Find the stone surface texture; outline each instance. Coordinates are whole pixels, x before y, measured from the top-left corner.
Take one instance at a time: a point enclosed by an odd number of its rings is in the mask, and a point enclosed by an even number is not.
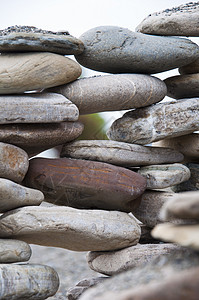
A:
[[[188,163],[185,165],[189,168],[191,175],[190,179],[180,184],[173,186],[172,189],[175,193],[177,193],[185,191],[195,191],[199,190],[199,164],[193,163]]]
[[[77,105],[81,115],[84,114],[96,113],[104,111],[109,111],[129,109],[147,106],[160,101],[165,97],[167,92],[166,85],[159,79],[151,76],[139,74],[114,74],[116,75],[95,76],[97,77],[83,78],[68,84],[50,89],[54,92],[60,93]]]
[[[40,190],[44,193],[46,201],[59,205],[70,206],[77,208],[83,208],[115,210],[119,210],[129,212],[140,204],[137,199],[144,191],[146,187],[146,179],[140,175],[130,170],[109,164],[85,160],[64,158],[60,159],[35,158],[30,161],[30,166],[27,174],[25,178],[25,185]]]
[[[191,63],[179,68],[179,73],[182,75],[186,74],[190,74],[199,73],[199,59],[197,59],[195,60]]]
[[[100,26],[91,29],[81,35],[80,40],[84,43],[85,49],[83,53],[75,56],[78,62],[85,67],[98,71],[110,73],[134,73],[153,74],[176,68],[192,62],[198,58],[198,46],[189,40],[176,37],[172,37],[152,36],[130,31],[129,29],[115,26]]]
[[[30,246],[26,243],[22,241],[11,239],[0,239],[0,263],[12,263],[28,261],[30,257],[32,252]]]
[[[23,150],[15,146],[9,144],[3,143],[0,142],[0,177],[12,180],[19,183],[24,179],[24,177],[28,170],[29,164],[28,157],[27,153]]]
[[[55,93],[40,93],[36,94],[17,95],[9,96],[11,95],[0,96],[0,124],[19,123],[54,123],[66,121],[77,121],[79,116],[79,112],[77,107],[70,101],[63,96]]]
[[[61,55],[56,54],[47,52],[31,52],[29,53],[23,53],[1,54],[0,59],[0,94],[9,94],[22,93],[26,91],[40,90],[44,88],[47,88],[68,83],[78,78],[81,74],[81,69],[79,65],[73,60],[68,58]]]
[[[63,248],[75,251],[106,251],[119,249],[137,244],[139,240],[141,232],[140,227],[136,221],[126,213],[115,211],[89,210],[79,210],[67,207],[39,207],[33,206],[31,207],[23,207],[9,212],[0,217],[0,237],[5,238],[13,238],[21,240],[31,244],[35,244]]]
[[[21,148],[25,150],[28,154],[30,156],[37,154],[43,151],[51,148],[71,141],[75,139],[80,136],[83,130],[84,126],[81,122],[62,122],[60,123],[49,123],[45,124],[41,123],[33,124],[8,124],[0,125],[0,141],[6,143],[12,144]]]
[[[40,52],[40,51],[57,53],[66,55],[75,54],[79,54],[83,52],[84,46],[82,42],[78,39],[70,35],[68,31],[56,32],[42,30],[32,26],[12,26],[7,28],[0,31],[0,52],[22,52],[35,51]]]
[[[147,17],[137,26],[136,30],[140,32],[148,34],[172,36],[194,36],[198,37],[199,35],[198,16],[199,18],[199,7],[198,2],[188,2],[190,3],[183,4],[177,7],[176,7],[151,14]]]
[[[183,155],[179,152],[168,149],[153,147],[148,146],[146,147],[139,145],[127,143],[113,141],[107,140],[79,140],[63,145],[61,153],[61,157],[68,157],[80,159],[86,159],[96,161],[100,161],[122,166],[143,166],[149,165],[165,163],[170,162],[175,162],[182,161]]]
[[[199,98],[191,98],[189,99],[185,99],[179,100],[175,102],[169,102],[158,104],[144,108],[141,108],[125,113],[122,118],[116,120],[112,125],[107,134],[110,140],[117,140],[122,142],[133,143],[144,145],[156,141],[167,138],[175,137],[185,135],[193,132],[199,129]]]

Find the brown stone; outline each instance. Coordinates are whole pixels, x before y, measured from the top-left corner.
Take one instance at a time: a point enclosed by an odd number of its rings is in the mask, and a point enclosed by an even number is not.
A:
[[[45,200],[58,205],[64,205],[79,208],[97,208],[115,210],[119,210],[129,212],[140,204],[135,199],[139,197],[144,191],[146,187],[146,179],[134,172],[121,167],[118,167],[110,164],[76,159],[78,160],[65,158],[57,159],[36,158],[31,160],[29,170],[25,179],[26,185],[43,191],[45,196]]]
[[[12,144],[19,147],[23,149],[27,152],[29,156],[35,155],[43,151],[62,144],[73,140],[77,138],[82,132],[84,127],[82,123],[78,122],[63,122],[59,123],[37,124],[8,124],[0,125],[0,141],[3,142]]]
[[[186,74],[190,74],[199,73],[199,59],[196,59],[195,61],[189,64],[179,68],[179,73],[182,75]]]

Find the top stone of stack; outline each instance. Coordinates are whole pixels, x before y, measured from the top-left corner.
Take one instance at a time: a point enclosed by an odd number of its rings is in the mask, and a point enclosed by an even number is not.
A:
[[[176,7],[151,14],[147,17],[137,26],[136,31],[148,34],[178,36],[194,36],[199,37],[199,25],[198,21],[199,15],[199,2],[189,2],[191,3],[184,4]]]

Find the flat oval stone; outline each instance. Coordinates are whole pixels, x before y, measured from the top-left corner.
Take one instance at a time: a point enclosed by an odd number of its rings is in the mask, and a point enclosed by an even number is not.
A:
[[[80,122],[63,122],[59,123],[54,123],[20,124],[8,124],[0,125],[0,141],[3,142],[15,145],[23,149],[27,152],[29,156],[33,156],[43,151],[54,147],[71,141],[75,139],[80,136],[83,131],[84,125]]]
[[[162,207],[164,203],[168,201],[173,195],[174,193],[165,192],[161,191],[146,191],[140,198],[140,206],[132,211],[133,215],[144,224],[149,227],[152,228],[159,223],[160,223],[160,219],[159,214]]]
[[[179,75],[167,78],[164,81],[167,87],[167,95],[172,98],[176,99],[191,98],[195,97],[199,97],[199,73],[194,73],[196,74]]]
[[[169,164],[165,165],[153,165],[149,166],[141,167],[138,171],[139,174],[146,178],[147,182],[147,189],[161,189],[175,185],[183,182],[188,180],[191,176],[189,168],[181,164]]]
[[[67,55],[74,54],[79,54],[83,52],[84,46],[82,42],[78,39],[70,35],[68,31],[61,31],[55,32],[39,29],[35,27],[31,26],[21,26],[15,25],[17,26],[12,26],[2,30],[0,30],[0,52],[18,52],[39,51],[50,52]]]
[[[191,63],[186,65],[179,68],[179,72],[181,75],[190,74],[199,73],[199,59],[196,59],[195,61]]]
[[[146,106],[160,101],[165,97],[167,92],[166,85],[160,79],[148,75],[136,74],[114,74],[116,75],[95,76],[97,77],[83,78],[75,81],[69,84],[57,87],[51,89],[51,91],[62,94],[69,99],[75,104],[76,104],[81,114],[87,114],[108,111],[121,110]]]
[[[78,78],[81,74],[81,69],[79,65],[73,60],[68,58],[61,55],[56,54],[47,52],[32,52],[28,53],[23,53],[1,54],[0,57],[0,94],[9,94],[22,93],[26,91],[40,90],[42,89],[60,85],[65,84],[74,80]]]
[[[23,150],[15,146],[9,144],[3,143],[0,142],[0,177],[12,180],[19,183],[24,179],[24,177],[28,170],[29,164],[28,156],[26,152]]]
[[[177,7],[176,7],[151,14],[147,17],[137,26],[136,30],[143,33],[150,34],[158,35],[181,36],[194,36],[199,37],[199,28],[198,24],[199,12],[199,7],[198,2],[191,2],[189,3],[183,4]]]
[[[23,264],[19,265],[9,264],[0,264],[0,276],[1,282],[0,299],[8,299],[17,300],[19,299],[42,300],[54,295],[57,291],[59,286],[59,279],[57,274],[55,270],[50,267],[42,265],[30,264]]]
[[[115,26],[99,26],[91,29],[80,36],[80,38],[84,44],[85,48],[84,53],[75,56],[78,62],[85,67],[98,71],[110,73],[134,73],[153,74],[180,67],[193,61],[198,58],[198,46],[189,40],[176,37],[172,37],[152,36],[130,31],[129,29]]]
[[[5,214],[0,217],[0,237],[7,238],[16,238],[31,244],[36,244],[46,246],[59,247],[75,251],[106,251],[119,249],[137,244],[140,237],[141,231],[140,227],[136,221],[126,213],[115,211],[93,210],[79,210],[68,207],[25,207],[17,209]]]
[[[36,158],[31,160],[29,169],[25,179],[25,183],[27,186],[41,190],[45,196],[45,200],[53,203],[59,205],[71,206],[77,208],[89,208],[113,210],[119,210],[129,212],[140,204],[136,200],[144,191],[146,187],[146,179],[140,175],[130,170],[109,164],[98,162],[67,158],[57,159]]]
[[[4,212],[12,209],[24,206],[31,206],[40,205],[43,200],[44,200],[44,196],[42,192],[38,190],[28,188],[11,181],[3,178],[0,178],[0,212]]]
[[[30,246],[25,242],[17,240],[11,239],[0,239],[0,263],[10,263],[23,262],[28,261],[30,257],[32,252]]]
[[[161,239],[161,240],[169,242],[173,242],[185,247],[188,247],[197,251],[199,251],[199,238],[198,240],[199,232],[199,224],[193,225],[177,225],[169,223],[166,223],[162,224],[158,224],[152,231],[152,236],[155,238]]]
[[[194,219],[199,220],[199,191],[189,191],[191,192],[186,192],[182,193],[174,194],[172,198],[164,204],[161,210],[160,215],[161,219],[165,221],[170,219],[171,218],[192,219]]]
[[[181,161],[183,158],[182,153],[168,149],[156,147],[144,146],[133,144],[126,143],[107,140],[79,140],[63,145],[61,152],[61,157],[68,157],[82,159],[86,159],[96,161],[102,161],[104,162],[122,166],[133,166],[152,165],[155,163],[159,164],[164,163]]]
[[[70,101],[63,96],[58,94],[52,93],[38,93],[40,94],[12,95],[0,96],[0,124],[19,123],[50,123],[68,121],[74,121],[78,120],[79,114],[78,108]]]
[[[158,104],[144,108],[140,108],[126,113],[120,118],[113,122],[113,123],[107,134],[110,140],[117,140],[123,142],[134,143],[143,145],[166,138],[168,138],[185,135],[193,132],[199,130],[199,98],[191,98],[189,99],[183,99],[176,102],[170,102]]]
[[[185,135],[177,137],[170,138],[164,139],[153,144],[155,146],[162,147],[166,147],[174,149],[177,151],[179,151],[185,156],[185,160],[190,161],[198,160],[199,158],[199,134],[197,133],[193,133],[191,134]]]
[[[141,266],[151,261],[156,257],[160,255],[164,255],[169,254],[179,247],[168,243],[162,244],[142,244],[144,245],[139,244],[123,249],[115,251],[107,252],[89,252],[87,255],[87,261],[90,268],[95,271],[103,274],[111,276],[126,270]]]

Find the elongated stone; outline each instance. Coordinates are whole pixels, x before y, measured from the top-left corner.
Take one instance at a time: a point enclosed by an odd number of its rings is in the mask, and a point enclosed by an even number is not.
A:
[[[81,69],[79,65],[74,61],[68,58],[61,55],[56,54],[47,52],[32,52],[28,53],[23,53],[1,54],[0,59],[0,94],[9,94],[22,93],[26,91],[39,90],[45,88],[51,87],[64,84],[72,81],[78,78],[81,74]]]
[[[115,121],[112,125],[107,134],[110,140],[117,140],[123,142],[134,143],[143,145],[166,138],[176,137],[188,134],[193,132],[199,129],[199,98],[192,98],[180,100],[176,102],[170,102],[166,103],[158,104],[144,108],[137,109],[124,114],[123,117]]]
[[[196,59],[195,61],[191,63],[186,65],[179,68],[179,72],[181,75],[190,74],[199,73],[199,59]]]
[[[59,286],[59,279],[57,274],[55,270],[47,266],[42,265],[30,264],[12,265],[14,264],[0,264],[0,277],[1,285],[0,294],[0,298],[6,300],[10,299],[15,300],[23,299],[38,300],[42,300],[54,295],[57,291]]]
[[[199,7],[198,2],[191,2],[189,3],[183,4],[177,7],[176,7],[151,14],[147,17],[137,26],[136,30],[143,33],[150,34],[158,35],[179,36],[194,36],[198,37],[199,35],[198,19],[199,15]]]
[[[119,249],[133,245],[136,245],[140,237],[141,232],[140,227],[136,221],[126,213],[114,211],[92,210],[79,210],[67,207],[56,207],[25,207],[14,210],[0,217],[0,237],[8,238],[16,238],[31,244],[36,244],[46,246],[60,247],[75,251],[106,251]]]
[[[181,164],[169,164],[167,165],[153,165],[145,167],[141,167],[138,171],[139,174],[146,178],[147,182],[147,189],[161,189],[175,185],[183,182],[188,180],[189,179],[191,174],[189,168]]]
[[[23,150],[15,146],[9,144],[3,143],[0,142],[0,177],[12,180],[19,183],[23,180],[26,173],[28,169],[29,165],[28,157],[27,153]]]
[[[149,227],[153,228],[156,224],[160,223],[160,219],[159,214],[162,207],[164,203],[168,201],[172,196],[173,198],[173,193],[158,191],[146,191],[140,198],[140,204],[138,208],[133,210],[132,212],[135,217],[141,221],[141,222]]]
[[[115,26],[99,26],[91,29],[81,35],[80,40],[84,43],[85,49],[83,53],[75,56],[78,62],[85,67],[99,71],[110,73],[132,73],[153,74],[180,67],[193,61],[198,58],[198,46],[187,39],[183,39],[178,37],[172,37],[152,36],[130,31],[129,29]]]
[[[167,223],[163,223],[165,224],[158,224],[152,231],[152,236],[155,238],[161,239],[161,240],[169,242],[173,242],[178,244],[182,246],[189,247],[192,249],[199,251],[199,238],[198,240],[199,232],[199,224],[193,225],[178,225]]]
[[[30,246],[26,243],[22,241],[11,239],[0,239],[0,263],[10,263],[23,262],[28,261],[30,257],[32,252]]]
[[[20,52],[37,51],[52,52],[60,54],[68,55],[73,54],[79,54],[83,52],[84,47],[82,42],[78,39],[70,35],[68,31],[61,31],[55,32],[39,29],[35,27],[31,26],[12,26],[7,28],[0,31],[0,52]]]
[[[38,93],[40,94],[16,95],[10,96],[8,95],[4,96],[0,96],[0,124],[19,123],[50,123],[68,121],[74,121],[78,120],[79,114],[78,108],[70,101],[63,96],[53,93]]]
[[[151,76],[139,74],[114,74],[116,75],[96,76],[98,77],[84,78],[80,79],[69,84],[53,88],[51,91],[59,93],[63,95],[77,105],[81,115],[82,114],[87,114],[105,111],[121,110],[146,106],[158,102],[164,98],[167,92],[166,85],[159,79]]]
[[[25,179],[25,185],[41,190],[45,196],[45,200],[53,203],[59,205],[71,206],[77,208],[95,208],[111,210],[119,210],[129,212],[140,204],[136,200],[144,191],[146,187],[146,179],[140,175],[132,171],[119,167],[104,163],[76,159],[66,159],[68,158],[56,159],[36,158],[31,160],[29,170]]]
[[[164,139],[155,143],[154,142],[154,146],[165,147],[171,148],[181,152],[185,157],[185,160],[191,162],[189,161],[194,161],[199,159],[199,134],[197,133],[193,133],[191,134],[185,135],[177,137],[172,138]]]
[[[185,191],[195,191],[199,190],[199,164],[193,163],[187,163],[186,165],[189,169],[191,174],[190,179],[180,184],[173,186],[172,189],[175,193],[177,193]]]
[[[195,97],[199,97],[199,73],[195,73],[197,74],[190,74],[173,76],[166,79],[164,81],[167,87],[167,95],[172,98],[176,99],[191,98]]]
[[[42,192],[40,191],[28,188],[25,187],[6,179],[0,178],[0,212],[4,212],[12,209],[24,206],[31,206],[40,205],[43,200],[44,200],[44,196]]]
[[[162,220],[168,220],[172,217],[176,218],[189,219],[194,219],[199,220],[199,191],[190,191],[192,192],[187,192],[175,194],[174,195],[171,200],[167,201],[162,207],[160,216]]]
[[[160,255],[169,254],[174,250],[178,248],[176,245],[170,244],[164,243],[166,244],[142,244],[144,245],[139,244],[123,249],[115,251],[107,252],[89,252],[87,255],[87,261],[90,268],[95,271],[107,275],[114,275],[123,271],[134,268],[153,260],[156,257]]]
[[[84,127],[81,122],[62,122],[60,123],[55,123],[19,124],[8,124],[0,125],[0,141],[3,142],[12,144],[19,147],[23,149],[27,152],[29,156],[35,155],[43,151],[51,148],[71,141],[75,139],[80,136],[82,132]]]
[[[159,164],[163,163],[172,162],[177,162],[183,160],[183,155],[179,152],[168,149],[153,147],[148,146],[146,147],[139,145],[126,143],[107,140],[79,140],[67,144],[63,146],[61,153],[61,157],[68,157],[82,159],[86,159],[96,161],[101,161],[117,165],[124,166],[134,166],[151,165],[155,163]]]

